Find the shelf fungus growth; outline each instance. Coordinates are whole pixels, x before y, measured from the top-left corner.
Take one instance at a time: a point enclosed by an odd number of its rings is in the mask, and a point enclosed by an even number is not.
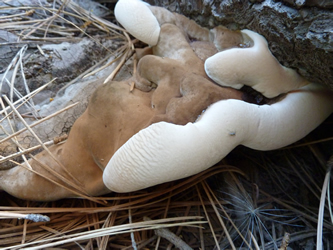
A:
[[[86,110],[73,126],[66,142],[59,145],[55,145],[31,158],[28,162],[6,170],[0,170],[0,189],[20,198],[43,201],[72,197],[98,196],[112,191],[121,192],[134,191],[162,183],[191,176],[216,164],[238,145],[260,150],[272,150],[288,145],[304,137],[328,117],[333,112],[333,93],[323,87],[305,81],[294,71],[281,66],[268,50],[266,40],[260,35],[251,31],[230,31],[221,26],[211,30],[202,27],[185,17],[137,0],[121,0],[117,3],[115,14],[118,20],[130,33],[150,46],[141,51],[136,71],[133,76],[122,81],[111,81],[99,87],[92,95]],[[261,105],[253,102],[248,94],[238,88],[245,84],[251,86],[267,97],[273,97],[287,93],[274,102]]]
[[[145,53],[139,59],[136,72],[133,77],[120,81],[111,81],[102,86],[103,79],[95,82],[102,85],[92,94],[87,109],[74,124],[69,134],[67,141],[59,145],[49,146],[48,151],[43,151],[32,158],[28,162],[12,168],[0,171],[0,189],[22,199],[45,201],[71,197],[99,196],[110,192],[103,182],[103,175],[108,162],[116,151],[135,134],[152,124],[162,121],[175,124],[184,125],[190,122],[194,122],[203,110],[219,100],[227,99],[248,100],[247,95],[241,91],[230,88],[223,88],[213,83],[206,75],[204,69],[204,61],[199,58],[187,38],[177,26],[167,23],[162,25],[158,43],[151,49],[146,49],[152,53]],[[212,55],[212,51],[201,46],[200,53],[204,58]],[[29,169],[29,164],[33,170]]]

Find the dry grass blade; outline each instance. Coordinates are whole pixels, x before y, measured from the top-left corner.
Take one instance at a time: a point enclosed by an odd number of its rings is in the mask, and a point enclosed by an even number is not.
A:
[[[72,176],[62,164],[62,163],[58,161],[58,160],[49,150],[43,143],[39,137],[37,135],[26,122],[24,119],[11,102],[7,97],[8,96],[3,96],[3,97],[7,103],[25,126],[28,131],[32,134],[44,150],[49,153],[50,156],[61,166],[64,171],[75,183],[79,183],[80,186],[84,186],[73,176]],[[73,184],[79,189],[80,189],[80,187]],[[66,182],[70,183],[72,182],[68,181]],[[85,194],[87,193],[85,192],[84,192]]]
[[[260,250],[260,248],[254,236],[250,230],[249,233],[254,244],[256,250]]]
[[[113,54],[110,50],[89,33],[89,30],[98,31],[105,36],[109,36],[113,34],[110,39],[118,37],[127,42],[127,36],[122,34],[125,31],[117,25],[96,15],[90,11],[84,9],[72,1],[62,1],[54,1],[52,6],[50,5],[46,6],[33,6],[11,7],[6,9],[11,10],[28,10],[35,9],[35,12],[40,16],[44,16],[44,19],[38,19],[34,16],[30,17],[30,19],[18,22],[10,22],[0,23],[0,27],[9,31],[21,31],[19,36],[28,43],[32,41],[43,43],[43,41],[48,42],[76,41],[81,40],[85,37],[88,37],[101,47]],[[73,37],[78,36],[77,33],[82,37]],[[39,13],[43,10],[43,14]],[[85,72],[86,76],[89,72]],[[94,27],[94,29],[89,27],[88,26]],[[46,36],[50,34],[51,37]]]
[[[87,33],[82,29],[72,22],[62,17],[62,16],[55,12],[51,10],[47,9],[45,9],[51,12],[54,16],[56,16],[61,19],[65,21],[66,22],[67,22],[73,26],[81,32],[88,36],[90,39],[94,40],[97,44],[101,46],[109,52],[111,53],[112,52],[97,40]]]
[[[39,164],[39,165],[43,167],[64,183],[66,183],[70,188],[67,187],[60,183],[59,183],[32,170],[29,164],[24,155],[24,153],[31,151],[31,148],[27,150],[22,148],[18,143],[16,139],[12,141],[17,145],[20,150],[15,156],[20,155],[23,157],[27,165],[27,169],[50,181],[55,184],[64,188],[79,196],[99,202],[97,199],[89,197],[85,191],[81,187],[77,185],[78,181],[73,177],[57,159],[48,149],[46,146],[47,144],[43,143],[37,135],[25,121],[21,115],[10,101],[7,96],[2,96],[12,110],[25,126],[28,131],[34,136],[39,143],[39,147],[41,147],[48,152],[59,165],[63,167],[63,168],[67,174],[71,179],[67,179],[66,177],[61,175],[57,172],[40,162],[35,158],[31,154],[31,158],[35,159]],[[17,165],[23,166],[23,165],[13,161],[12,162]],[[12,155],[5,159],[9,160],[14,156]],[[11,138],[16,136],[8,136]],[[0,160],[4,160],[2,156]]]
[[[308,174],[306,170],[304,169],[303,164],[298,163],[300,164],[297,165],[302,166],[301,171],[303,168],[303,172],[301,173],[299,172],[297,168],[295,168],[294,163],[293,165],[289,159],[287,159],[288,162],[290,167],[293,168],[294,172],[297,173],[298,176],[313,194],[314,195],[319,199],[320,199],[320,195],[318,194],[321,190],[319,186],[315,181],[313,177],[309,174]],[[311,184],[317,189],[318,193],[312,188]],[[309,179],[305,180],[306,176]],[[295,161],[299,161],[298,160],[294,158]],[[293,156],[289,157],[292,158],[293,158]]]
[[[203,198],[202,197],[199,189],[197,185],[196,188],[196,189],[200,200],[207,220],[213,237],[216,245],[217,249],[221,249],[220,248],[215,232],[215,231],[213,227],[211,222],[210,217],[208,214],[207,210],[203,202]]]
[[[300,216],[302,216],[308,221],[317,223],[317,218],[315,217],[311,214],[311,215],[287,203],[281,199],[275,197],[270,195],[267,193],[261,190],[260,191],[261,193],[273,200],[273,201],[294,212]],[[324,226],[331,230],[333,230],[333,226],[325,222],[324,221]]]
[[[12,138],[11,140],[17,147],[20,152],[21,150],[22,152],[23,148],[19,143],[16,137]],[[15,131],[12,124],[11,123],[10,119],[7,112],[5,110],[5,116],[8,121],[9,125],[10,128],[13,133]],[[26,158],[25,155],[21,155],[22,159],[26,162],[27,166],[27,167],[31,169],[31,167],[29,163],[28,163]],[[1,99],[0,98],[0,103],[2,108],[5,109],[4,106],[3,100]],[[7,133],[3,127],[1,125],[2,130],[6,133]],[[2,96],[3,98],[8,100],[9,99],[5,96]]]
[[[115,58],[110,62],[99,68],[95,70],[94,70],[87,74],[87,73],[83,75],[82,79],[86,78],[90,76],[94,75],[100,71],[108,67],[117,61],[123,56],[125,52],[128,47],[127,43],[119,48],[114,52],[111,54],[110,58],[114,56],[115,54]],[[112,72],[113,75],[116,75],[117,71],[119,70],[123,64],[124,63],[120,63],[119,62],[120,66],[118,64],[117,70],[115,73]],[[68,86],[67,84],[66,87]],[[122,62],[124,62],[123,60]]]
[[[103,64],[109,59],[114,57],[115,52],[112,53],[112,54],[107,57],[103,59],[99,62],[85,71],[74,79],[69,82],[64,86],[60,89],[59,88],[58,94],[59,94],[63,93],[65,89],[66,89],[71,85],[89,76],[95,75],[98,72],[104,69],[105,68],[107,68],[107,66],[102,66],[101,65]],[[106,65],[110,66],[111,64],[109,63]],[[102,67],[99,67],[96,71],[95,69],[100,66]]]
[[[19,99],[12,103],[15,107],[18,103],[22,103],[16,107],[18,109],[20,107],[34,96],[43,90],[51,84],[57,79],[55,77],[54,79],[50,81],[42,86],[26,95]],[[3,115],[4,113],[5,111],[6,113],[9,108],[10,110],[10,107],[8,106],[6,107],[0,111],[0,115]],[[10,115],[14,112],[12,111],[7,114]],[[1,121],[0,119],[0,123],[4,120],[2,119]]]
[[[30,91],[28,87],[26,82],[25,77],[23,70],[22,58],[28,47],[27,45],[24,45],[17,53],[16,55],[8,66],[4,73],[0,83],[0,90],[2,90],[4,82],[5,84],[6,82],[10,89],[9,94],[9,99],[13,102],[14,97],[14,93],[20,99],[24,98],[21,94],[15,87],[15,81],[17,73],[19,68],[21,69],[20,71],[27,94],[28,96],[30,93]],[[29,98],[29,102],[25,103],[24,101],[24,103],[28,108],[30,107],[33,111],[35,113],[33,100]],[[11,81],[8,80],[7,75],[9,75],[10,70],[12,70],[11,75]]]
[[[74,2],[72,1],[68,2],[65,0],[60,0],[63,2],[67,2],[67,6],[74,10],[77,13],[81,16],[83,16],[92,21],[92,23],[102,29],[106,29],[106,26],[108,31],[112,30],[113,33],[120,34],[116,31],[120,31],[122,32],[125,30],[124,29],[113,23],[108,21],[108,20],[103,19],[84,9]]]
[[[50,172],[52,173],[62,181],[62,183],[54,180],[38,172],[33,170],[29,165],[26,166],[14,161],[10,160],[10,161],[18,166],[25,168],[30,171],[39,176],[51,182],[56,185],[69,191],[75,195],[79,197],[81,197],[85,199],[94,201],[95,202],[101,204],[105,204],[102,202],[98,200],[100,199],[92,197],[86,195],[79,190],[74,187],[75,188],[71,187],[74,185],[69,181],[67,180],[62,176],[60,175],[56,172],[51,169],[47,166],[40,162],[32,155],[29,156],[34,159],[36,161],[42,166],[46,169],[51,171]],[[68,184],[69,187],[68,187],[64,184]]]
[[[328,182],[327,195],[328,207],[330,215],[331,221],[332,225],[333,223],[333,214],[331,200],[330,196],[331,198],[330,191],[330,181]]]
[[[134,231],[151,230],[162,228],[172,227],[182,225],[197,227],[197,226],[206,222],[202,221],[198,221],[178,222],[176,221],[189,220],[193,220],[201,218],[193,216],[194,217],[184,217],[163,219],[151,221],[146,221],[115,226],[109,228],[105,228],[93,230],[85,232],[74,234],[68,237],[66,236],[55,237],[51,239],[47,239],[24,244],[20,245],[20,248],[29,246],[33,244],[42,244],[37,247],[31,247],[28,249],[38,249],[52,247],[59,245],[65,244],[69,242],[84,240],[98,237],[102,237],[108,235],[113,235],[121,233],[130,233]],[[56,241],[51,243],[45,243],[49,241]],[[3,249],[9,249],[8,247]]]
[[[8,212],[0,212],[0,219],[11,218],[24,219],[31,220],[35,222],[45,222],[50,221],[49,217],[43,215],[37,214],[23,214]]]
[[[213,193],[212,191],[205,182],[204,180],[202,183],[202,185],[203,187],[207,196],[208,196],[209,201],[210,201],[216,215],[222,227],[227,238],[232,249],[236,249],[236,248],[230,235],[225,224],[222,219],[218,211],[217,210],[215,203],[212,198]]]
[[[127,59],[131,57],[133,51],[132,50],[128,48],[129,49],[126,49],[124,53],[121,57],[121,59],[119,63],[113,72],[105,79],[104,84],[108,82],[113,79],[123,65]]]
[[[38,125],[60,114],[61,113],[66,111],[74,107],[79,103],[77,102],[76,102],[56,112],[41,119],[36,122],[29,125],[30,128],[34,128],[33,127]],[[16,132],[1,140],[0,139],[0,143],[2,143],[24,132],[28,130],[27,127]],[[7,114],[10,115],[10,114],[11,113]],[[1,160],[0,163],[2,162]]]
[[[240,230],[234,222],[230,216],[227,212],[223,205],[219,202],[216,196],[209,187],[207,187],[210,191],[210,192],[214,199],[217,203],[218,204],[220,209],[223,213],[223,214],[228,220],[231,224],[234,229],[235,229],[237,233],[245,244],[246,244],[249,249],[253,249],[252,248],[250,244],[245,238]],[[232,177],[233,181],[227,185],[232,185],[234,189],[236,185],[237,185],[242,192],[245,193],[246,193],[244,188],[239,181],[238,178],[236,178],[232,172],[228,173],[228,175],[230,175]],[[229,230],[225,229],[223,230],[225,230],[227,235],[228,235],[228,240],[229,244],[231,240],[232,243],[232,240],[229,234]]]
[[[137,245],[135,241],[134,232],[131,232],[130,234],[131,236],[132,246],[134,250],[137,250]],[[129,223],[132,224],[132,221],[131,208],[128,209]]]
[[[69,208],[56,207],[52,208],[30,207],[0,207],[0,210],[16,213],[31,213],[54,214],[50,217],[51,221],[47,225],[47,229],[43,226],[38,229],[32,224],[27,226],[26,239],[26,244],[31,244],[28,246],[38,246],[38,239],[46,239],[45,236],[41,237],[42,229],[47,230],[48,240],[53,240],[60,234],[55,232],[50,235],[52,228],[68,228],[57,232],[62,232],[60,236],[68,235],[69,239],[63,244],[77,244],[77,239],[71,238],[77,230],[83,230],[88,234],[95,231],[90,228],[93,225],[106,225],[99,228],[107,228],[116,225],[124,225],[129,215],[123,214],[131,207],[133,223],[142,220],[143,216],[148,214],[155,218],[152,223],[161,215],[166,217],[166,222],[171,216],[179,218],[180,224],[169,225],[172,227],[177,226],[181,228],[188,228],[188,224],[185,219],[190,216],[179,216],[179,212],[183,214],[179,208],[186,206],[191,203],[183,201],[183,193],[187,193],[187,190],[195,189],[195,185],[210,176],[233,168],[227,167],[224,169],[220,166],[208,170],[197,176],[194,176],[168,188],[163,187],[163,185],[153,192],[146,192],[131,196],[125,195],[117,195],[113,198],[111,197],[105,197],[113,202],[103,207],[77,207]],[[148,244],[157,239],[154,235],[148,236],[145,229],[140,229],[142,241],[135,237],[138,248],[142,245]],[[114,239],[111,235],[91,235],[91,237],[82,238],[79,242],[84,242],[103,237],[109,237],[109,243]],[[98,215],[98,219],[87,223],[87,219],[84,214],[90,215]],[[132,231],[128,231],[115,233],[117,238],[121,235],[130,235]],[[193,204],[191,206],[201,206],[203,202],[205,206],[211,204],[204,201]],[[0,243],[1,241],[1,234],[6,235],[0,226]],[[74,223],[72,227],[68,227],[72,217]],[[179,196],[180,200],[178,201],[173,198]],[[99,243],[100,249],[106,249]],[[206,223],[202,218],[199,223]],[[76,203],[81,200],[72,200]],[[198,231],[203,230],[199,226]],[[194,207],[195,215],[197,209]],[[23,245],[16,245],[19,248]],[[198,220],[200,217],[194,216]],[[11,244],[13,249],[15,244]],[[13,242],[16,238],[12,238]],[[132,243],[128,242],[128,246]],[[149,231],[153,230],[152,227]]]
[[[36,150],[41,148],[41,145],[36,145],[38,146],[34,146],[27,149],[22,150],[18,152],[17,152],[5,157],[1,156],[0,157],[0,163],[1,163],[5,162],[14,158],[25,154],[30,153]],[[49,146],[54,144],[54,140],[43,143],[44,146]],[[2,170],[4,169],[1,165],[0,168],[0,170]]]
[[[333,166],[333,156],[330,158],[327,165],[328,167],[327,171],[323,185],[321,194],[319,210],[318,218],[317,231],[317,245],[316,249],[319,250],[323,249],[323,241],[322,243],[323,235],[323,224],[324,212],[326,197],[327,190],[328,186],[328,182],[330,181],[331,174],[331,170]]]

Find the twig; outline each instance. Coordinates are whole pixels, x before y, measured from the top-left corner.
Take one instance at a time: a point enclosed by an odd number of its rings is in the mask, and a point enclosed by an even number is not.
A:
[[[178,248],[182,250],[191,250],[193,249],[189,246],[182,240],[176,235],[169,230],[164,228],[162,229],[158,229],[154,230],[155,234],[161,237],[166,239],[176,246]]]
[[[164,228],[154,229],[155,234],[158,236],[166,239],[176,246],[176,248],[178,248],[182,250],[191,250],[193,249],[189,246],[182,240],[176,235],[169,230]],[[150,218],[145,216],[144,219],[144,221],[151,221],[151,219]]]

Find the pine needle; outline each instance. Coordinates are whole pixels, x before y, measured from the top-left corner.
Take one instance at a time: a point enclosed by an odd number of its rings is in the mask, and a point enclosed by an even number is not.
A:
[[[318,218],[317,231],[317,238],[316,249],[318,250],[322,250],[323,248],[323,244],[322,240],[323,236],[323,228],[324,212],[326,197],[327,189],[331,174],[331,170],[333,166],[333,155],[328,162],[328,167],[327,172],[325,177],[321,194],[319,210]]]
[[[36,222],[46,222],[50,221],[50,218],[46,216],[38,214],[23,214],[8,212],[4,212],[0,211],[0,219],[9,218],[25,219],[30,220]]]

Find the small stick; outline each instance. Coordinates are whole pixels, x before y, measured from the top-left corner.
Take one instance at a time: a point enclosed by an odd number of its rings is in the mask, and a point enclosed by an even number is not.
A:
[[[0,212],[0,219],[9,218],[24,219],[31,220],[35,222],[46,222],[50,221],[50,218],[47,216],[39,214],[24,214],[9,212]]]
[[[169,230],[164,228],[160,228],[162,229],[158,229],[154,230],[156,235],[160,236],[161,237],[166,239],[176,246],[176,248],[178,248],[182,250],[191,250],[193,249],[189,246],[182,240],[176,235]]]
[[[180,249],[181,250],[194,250],[189,246],[182,240],[176,235],[169,230],[164,228],[160,228],[160,229],[153,230],[157,236],[164,238],[171,242],[171,243],[175,245],[175,247]],[[152,220],[150,218],[145,216],[144,219],[146,221]]]

